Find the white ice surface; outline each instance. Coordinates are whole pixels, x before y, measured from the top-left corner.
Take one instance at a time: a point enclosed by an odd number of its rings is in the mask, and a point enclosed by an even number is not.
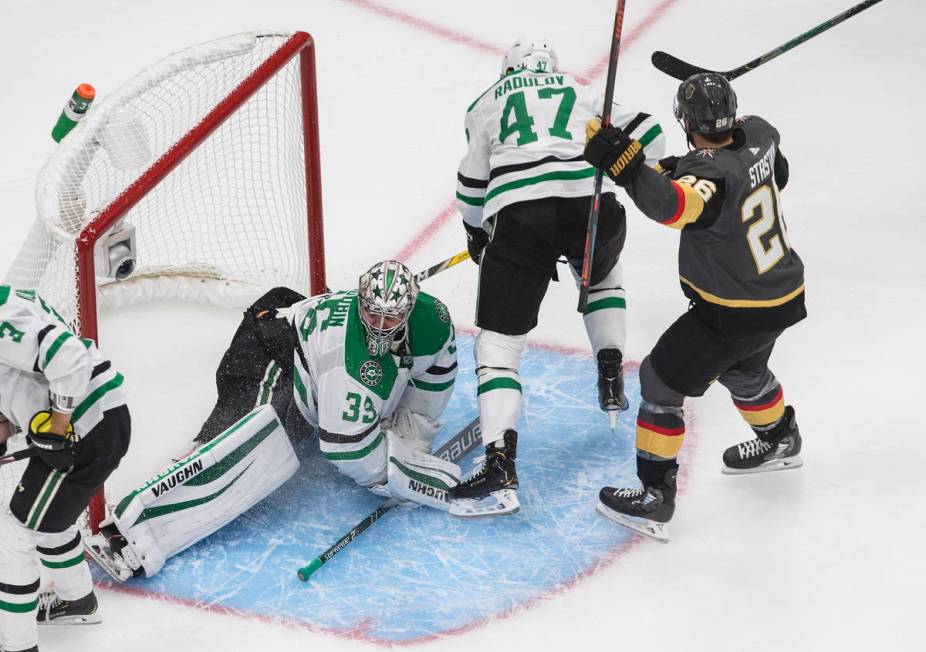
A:
[[[427,649],[575,649],[802,650],[921,649],[919,620],[924,604],[926,521],[922,401],[926,352],[923,335],[926,225],[921,209],[924,187],[923,126],[926,5],[918,0],[888,0],[736,82],[742,113],[760,113],[780,129],[793,176],[783,198],[793,244],[806,262],[809,318],[782,337],[771,364],[797,411],[805,441],[805,468],[785,474],[730,478],[719,474],[721,450],[748,432],[720,388],[689,404],[694,434],[686,444],[689,473],[668,546],[644,542],[621,561],[536,607],[465,634],[426,644]],[[455,166],[464,149],[462,118],[467,105],[498,74],[499,56],[365,9],[359,0],[181,2],[43,1],[6,0],[0,4],[0,53],[4,82],[0,129],[0,194],[4,203],[0,267],[14,255],[32,220],[33,177],[53,147],[48,131],[75,84],[89,80],[103,95],[137,70],[175,49],[230,33],[265,27],[307,29],[317,38],[329,279],[333,288],[353,284],[361,263],[395,254],[452,200]],[[103,318],[103,346],[129,377],[136,436],[133,449],[111,482],[117,492],[158,466],[209,410],[214,366],[235,325],[234,313],[173,305],[136,308]],[[648,65],[649,53],[660,48],[705,66],[735,67],[846,8],[848,0],[774,0],[757,4],[725,0],[679,0],[621,56],[618,96],[660,117],[674,152],[685,146],[670,112],[675,83]],[[41,632],[43,650],[326,650],[366,648],[366,644],[134,597],[103,593],[104,625]],[[562,68],[585,72],[607,52],[613,2],[391,0],[387,5],[502,49],[518,35],[545,34],[558,46]],[[629,358],[640,360],[685,305],[675,275],[676,235],[629,210],[629,238],[624,258],[631,304]],[[551,288],[533,339],[585,347],[572,288],[564,283]],[[446,299],[458,324],[472,325],[474,267],[462,266],[429,281],[429,290]],[[463,246],[456,216],[409,262],[416,269],[446,257]],[[658,3],[654,0],[629,1],[625,33]]]

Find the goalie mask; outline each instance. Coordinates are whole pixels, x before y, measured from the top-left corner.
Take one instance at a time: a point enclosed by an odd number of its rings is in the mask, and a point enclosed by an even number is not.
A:
[[[508,51],[503,59],[502,75],[515,71],[524,69],[534,72],[554,72],[558,70],[558,58],[551,44],[545,39],[539,39],[520,37]]]
[[[401,334],[415,305],[419,290],[413,275],[407,267],[398,261],[388,260],[374,265],[360,276],[358,295],[358,308],[363,326],[366,333],[367,350],[371,356],[381,356],[387,353],[397,336]]]

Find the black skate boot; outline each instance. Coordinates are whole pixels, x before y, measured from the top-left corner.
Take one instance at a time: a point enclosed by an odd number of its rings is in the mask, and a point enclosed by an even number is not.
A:
[[[799,455],[801,449],[802,441],[796,421],[793,406],[787,406],[781,420],[772,428],[766,431],[756,430],[757,438],[732,446],[724,452],[722,473],[727,474],[741,474],[800,468],[804,464]]]
[[[481,466],[469,479],[450,489],[449,494],[449,514],[462,517],[492,516],[518,512],[520,506],[517,497],[518,480],[515,465],[517,441],[517,433],[513,430],[506,430],[503,439],[486,447],[486,454]]]
[[[92,591],[85,596],[76,600],[64,600],[60,598],[52,590],[39,595],[38,604],[38,610],[36,618],[39,625],[61,625],[94,624],[100,623],[101,619],[97,613],[98,604],[96,596]]]
[[[607,348],[599,351],[597,355],[598,375],[598,390],[600,409],[606,412],[624,411],[628,409],[629,403],[624,392],[624,384],[622,368],[622,353],[617,348]]]
[[[115,580],[121,583],[132,578],[144,576],[144,569],[141,561],[133,548],[111,520],[107,519],[100,523],[99,533],[84,536],[84,550],[105,571]]]
[[[605,487],[600,490],[597,511],[605,517],[633,530],[662,542],[669,542],[667,523],[674,514],[677,485],[677,466],[666,471],[661,481],[641,488],[621,488]]]

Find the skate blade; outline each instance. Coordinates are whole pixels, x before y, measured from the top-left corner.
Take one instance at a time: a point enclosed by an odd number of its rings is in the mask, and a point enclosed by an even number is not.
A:
[[[606,518],[638,533],[663,543],[668,543],[669,539],[668,524],[652,521],[648,519],[629,516],[611,509],[599,502],[597,506],[597,512]]]
[[[618,420],[618,412],[614,410],[610,410],[612,411],[608,411],[608,415],[609,419],[610,427],[613,435],[616,431]]]
[[[798,456],[791,457],[773,460],[764,463],[754,468],[742,469],[731,468],[724,465],[721,469],[723,474],[732,475],[752,474],[784,470],[796,469],[803,466],[803,460]]]
[[[503,489],[492,493],[482,499],[451,499],[448,511],[451,515],[464,518],[497,516],[519,512],[520,506],[515,489]]]
[[[95,537],[101,537],[101,535],[94,535],[89,539],[84,539],[84,550],[97,564],[102,569],[113,579],[121,584],[133,576],[132,570],[116,561],[111,553],[106,550],[102,549],[101,545],[106,545],[108,549],[108,544],[101,544],[92,542]]]
[[[64,616],[48,621],[38,621],[38,625],[42,627],[64,626],[73,625],[91,625],[100,624],[102,621],[101,617],[96,613],[92,614],[76,616]]]

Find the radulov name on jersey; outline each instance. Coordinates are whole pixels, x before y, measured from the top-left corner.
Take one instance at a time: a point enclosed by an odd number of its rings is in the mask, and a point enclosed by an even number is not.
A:
[[[156,499],[175,487],[181,485],[188,480],[203,471],[204,466],[202,460],[195,460],[188,465],[184,467],[175,473],[167,477],[151,487],[151,491]]]
[[[755,189],[759,185],[765,181],[771,174],[774,168],[775,151],[777,151],[773,142],[769,148],[759,161],[758,161],[749,168],[749,175],[751,188]]]
[[[562,86],[565,82],[565,76],[561,75],[551,75],[543,78],[535,77],[512,76],[505,79],[504,84],[500,84],[496,87],[494,96],[496,99],[501,97],[506,93],[523,88],[556,85]]]

